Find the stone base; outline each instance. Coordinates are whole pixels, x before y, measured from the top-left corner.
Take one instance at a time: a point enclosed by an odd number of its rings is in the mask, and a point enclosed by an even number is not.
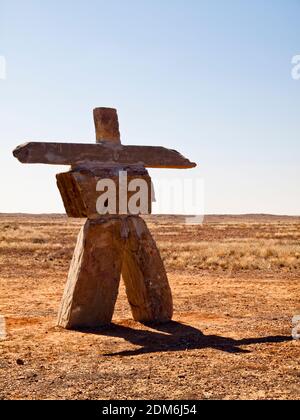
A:
[[[136,215],[141,214],[151,214],[152,208],[152,200],[154,193],[152,190],[152,182],[147,170],[143,167],[110,166],[103,168],[90,165],[88,168],[86,164],[82,168],[78,167],[68,172],[56,175],[57,181],[57,185],[61,194],[65,209],[68,216],[74,218],[81,218],[98,219],[102,215],[106,215],[106,212],[96,210],[97,199],[105,192],[97,191],[97,185],[100,180],[112,180],[116,188],[115,195],[115,211],[108,213],[117,215],[132,214]],[[141,210],[134,213],[128,208],[129,201],[138,191],[135,186],[135,191],[128,191],[131,181],[139,181],[143,180],[147,189],[144,199],[148,200]],[[126,172],[126,182],[124,186],[126,190],[126,196],[123,191],[126,209],[120,210],[120,203],[119,199],[120,191],[120,175],[121,171]]]
[[[128,300],[130,305],[134,320],[144,323],[151,322],[167,322],[171,320],[173,313],[172,295],[164,265],[155,242],[151,235],[147,226],[143,219],[139,217],[129,217],[127,223],[129,230],[129,234],[124,251],[122,274],[125,283]]]
[[[122,272],[128,298],[134,319],[141,322],[166,322],[171,320],[173,312],[172,296],[164,266],[155,243],[143,219],[137,216],[105,216],[95,220],[87,220],[80,232],[70,268],[67,282],[58,317],[58,326],[69,329],[94,328],[109,324],[111,322],[118,293],[121,272]]]

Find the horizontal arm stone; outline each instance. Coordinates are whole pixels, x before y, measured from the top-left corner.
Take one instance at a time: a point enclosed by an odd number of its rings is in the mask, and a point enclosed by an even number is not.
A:
[[[78,165],[84,162],[90,162],[103,164],[114,163],[130,165],[140,165],[149,168],[160,168],[183,169],[193,168],[197,165],[190,161],[179,153],[177,151],[157,146],[125,146],[107,143],[97,144],[59,143],[35,142],[32,142],[19,146],[13,151],[13,155],[22,163],[34,163],[60,165]]]

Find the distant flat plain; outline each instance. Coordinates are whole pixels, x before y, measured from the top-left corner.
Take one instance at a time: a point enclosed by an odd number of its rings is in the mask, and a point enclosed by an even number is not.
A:
[[[233,216],[207,216],[203,225],[186,225],[180,216],[146,216],[149,227],[161,250],[173,292],[175,312],[173,322],[165,325],[144,326],[132,321],[122,282],[112,327],[95,331],[77,332],[66,331],[55,327],[56,317],[77,235],[83,221],[67,218],[61,215],[25,215],[1,214],[0,222],[0,313],[6,320],[7,338],[0,341],[0,399],[122,399],[300,399],[300,342],[291,340],[292,317],[300,314],[300,217],[257,215]]]

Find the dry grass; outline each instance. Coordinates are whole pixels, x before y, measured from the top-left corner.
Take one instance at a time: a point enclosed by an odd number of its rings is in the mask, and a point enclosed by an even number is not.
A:
[[[292,243],[286,240],[282,241],[272,240],[257,240],[251,241],[247,240],[233,241],[228,240],[221,243],[216,241],[206,242],[193,242],[178,244],[168,241],[160,243],[160,247],[165,263],[170,269],[179,270],[222,270],[227,271],[250,270],[261,270],[265,271],[272,270],[285,270],[296,271],[300,270],[300,243]]]
[[[82,222],[59,216],[28,217],[1,215],[0,223],[0,313],[5,319],[8,334],[6,339],[0,341],[0,399],[190,399],[299,399],[299,370],[300,342],[291,341],[292,317],[299,312],[299,246],[300,219],[259,216],[243,217],[208,217],[203,226],[186,226],[180,217],[148,217],[147,221],[164,257],[174,300],[174,322],[163,326],[144,326],[133,321],[122,281],[112,327],[87,333],[67,331],[55,327],[57,314],[78,232]]]
[[[277,222],[259,223],[255,220],[251,221],[236,222],[231,219],[226,223],[222,222],[218,223],[208,221],[202,226],[188,226],[177,220],[170,224],[167,219],[160,218],[159,224],[156,219],[150,218],[149,225],[161,251],[165,263],[168,270],[191,271],[224,271],[229,273],[241,271],[269,271],[300,272],[300,222],[294,220]],[[58,264],[68,264],[72,254],[78,230],[82,223],[81,221],[66,221],[65,225],[56,222],[46,223],[31,222],[21,223],[7,221],[0,224],[0,263],[4,261],[10,253],[17,252],[31,254],[34,261]]]
[[[300,223],[298,218],[274,220],[270,218],[269,222],[258,222],[259,216],[239,221],[231,217],[225,222],[217,223],[208,217],[204,226],[187,226],[183,224],[166,224],[158,228],[153,223],[152,230],[157,238],[163,258],[168,269],[184,271],[188,270],[193,272],[206,270],[219,272],[224,271],[230,273],[242,271],[279,272],[285,272],[300,273]]]

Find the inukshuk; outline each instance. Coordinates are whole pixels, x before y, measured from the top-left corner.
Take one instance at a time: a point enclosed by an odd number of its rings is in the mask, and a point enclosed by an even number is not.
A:
[[[111,323],[118,292],[121,273],[125,283],[127,296],[134,319],[142,323],[157,322],[166,322],[171,320],[173,312],[172,296],[165,268],[158,249],[140,213],[151,213],[151,179],[146,168],[172,168],[183,169],[192,168],[196,166],[177,152],[161,147],[135,146],[125,146],[121,144],[117,111],[109,108],[98,108],[93,111],[96,130],[96,144],[30,142],[16,148],[12,154],[22,163],[36,163],[60,165],[71,165],[70,171],[57,175],[57,183],[68,216],[87,219],[79,234],[58,316],[58,325],[67,329],[94,328]],[[131,180],[145,180],[148,187],[147,208],[134,215],[127,204],[134,191],[128,191],[128,186]],[[117,200],[112,206],[107,199],[101,211],[97,205],[100,194],[98,186],[99,181],[104,179],[114,181]],[[120,173],[127,175],[121,182]]]

